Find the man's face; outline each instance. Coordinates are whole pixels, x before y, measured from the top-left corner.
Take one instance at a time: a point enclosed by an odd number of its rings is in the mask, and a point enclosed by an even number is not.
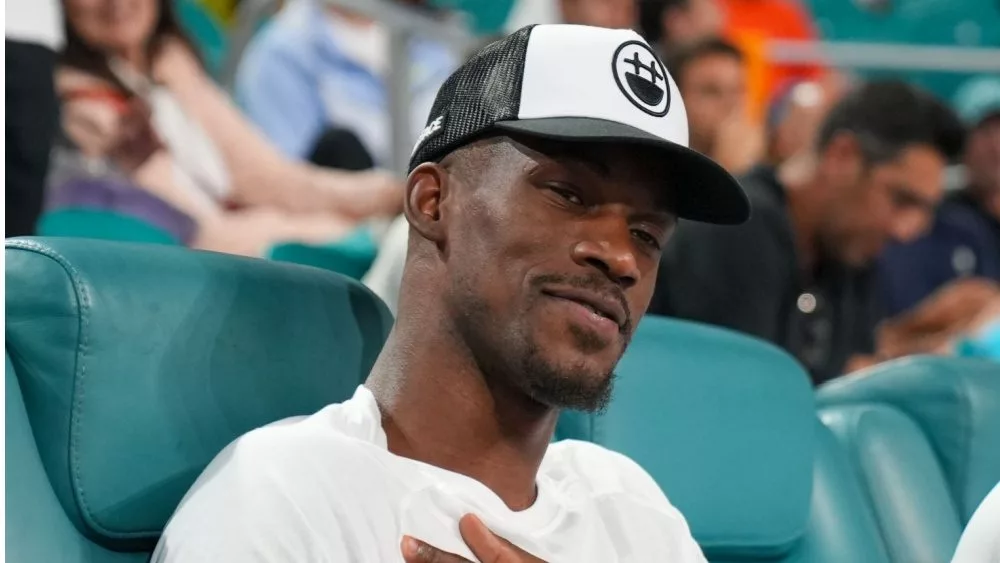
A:
[[[710,54],[694,60],[684,67],[682,76],[678,77],[681,91],[688,117],[692,145],[704,152],[710,151],[722,123],[742,109],[745,102],[745,73],[741,63],[737,58],[724,54]]]
[[[866,167],[859,150],[853,158],[853,164],[845,163],[838,165],[844,172],[828,179],[829,201],[819,227],[820,243],[825,253],[850,266],[865,267],[877,258],[888,241],[908,242],[918,237],[930,226],[936,206],[942,196],[946,162],[939,152],[927,145],[913,145],[903,150],[895,159]]]
[[[664,201],[665,178],[655,158],[644,149],[500,139],[466,149],[490,151],[475,171],[442,163],[451,171],[450,201],[442,205],[450,209],[445,257],[447,272],[446,305],[462,338],[487,378],[511,387],[544,405],[594,410],[603,407],[609,397],[613,372],[652,296],[661,251],[676,222]]]
[[[995,114],[980,123],[970,134],[967,140],[965,162],[971,183],[986,193],[995,193],[1000,192],[1000,114]]]

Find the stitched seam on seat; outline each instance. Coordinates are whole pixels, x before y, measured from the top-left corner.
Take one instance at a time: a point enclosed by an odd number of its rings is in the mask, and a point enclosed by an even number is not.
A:
[[[958,398],[964,405],[961,415],[961,422],[963,426],[962,441],[963,456],[962,463],[962,470],[959,477],[960,485],[958,500],[960,504],[958,517],[960,522],[966,521],[967,494],[971,464],[971,453],[973,437],[972,411],[973,405],[969,386],[964,379]]]
[[[106,529],[91,516],[90,510],[82,480],[79,448],[80,434],[82,426],[87,370],[86,362],[89,351],[89,334],[91,298],[89,290],[80,273],[65,257],[48,247],[29,240],[16,240],[6,242],[6,248],[16,248],[38,253],[51,259],[62,267],[69,275],[80,311],[80,322],[77,346],[70,425],[70,474],[74,487],[74,492],[82,518],[87,524],[102,534],[120,537],[146,536],[151,532],[116,532]]]

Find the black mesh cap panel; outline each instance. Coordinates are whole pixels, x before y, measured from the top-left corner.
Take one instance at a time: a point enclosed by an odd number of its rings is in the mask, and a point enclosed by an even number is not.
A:
[[[528,41],[533,26],[528,26],[483,48],[446,80],[438,93],[428,119],[428,126],[443,116],[440,130],[429,135],[417,149],[411,158],[409,167],[411,171],[420,163],[438,160],[473,137],[488,130],[498,121],[516,119],[518,115]]]

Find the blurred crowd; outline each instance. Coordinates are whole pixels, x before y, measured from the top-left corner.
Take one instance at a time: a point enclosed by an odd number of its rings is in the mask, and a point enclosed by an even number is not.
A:
[[[740,177],[753,205],[753,218],[740,228],[681,224],[664,254],[651,312],[718,325],[761,337],[791,352],[808,368],[816,384],[877,362],[917,353],[1000,356],[1000,75],[974,76],[946,101],[901,80],[860,81],[830,64],[775,64],[760,52],[761,39],[812,41],[818,36],[807,9],[795,0],[560,0],[552,17],[570,23],[639,30],[660,52],[681,93],[689,124],[690,145]],[[404,178],[391,172],[390,33],[375,20],[316,0],[287,0],[244,51],[231,95],[219,86],[177,18],[178,0],[7,0],[7,129],[6,237],[46,232],[44,225],[65,210],[96,209],[142,221],[189,247],[261,257],[279,243],[329,244],[367,228],[380,250],[363,280],[393,308],[400,281],[409,228],[400,215]],[[446,44],[420,38],[409,45],[410,137],[419,137],[438,87],[466,54]],[[397,2],[439,18],[447,16],[417,0]],[[205,2],[226,20],[236,2]]]

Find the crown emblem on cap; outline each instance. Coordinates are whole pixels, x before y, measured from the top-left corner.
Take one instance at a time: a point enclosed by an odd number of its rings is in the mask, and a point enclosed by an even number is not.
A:
[[[616,82],[622,92],[631,103],[646,113],[658,117],[664,116],[669,109],[670,97],[670,86],[666,71],[659,59],[649,46],[641,41],[631,40],[620,45],[615,53],[612,66]]]

